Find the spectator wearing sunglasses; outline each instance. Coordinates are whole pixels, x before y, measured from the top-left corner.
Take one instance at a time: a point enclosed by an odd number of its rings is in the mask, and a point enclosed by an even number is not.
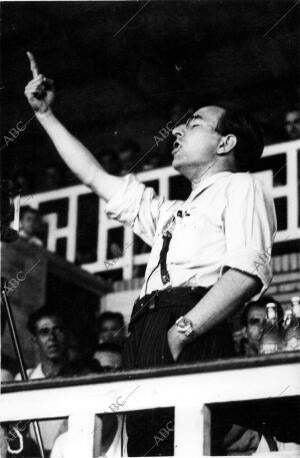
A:
[[[27,374],[29,379],[53,378],[58,376],[71,374],[68,353],[68,332],[63,319],[57,311],[51,308],[45,306],[34,311],[29,317],[27,326],[32,336],[33,343],[38,352],[40,362],[33,368],[27,370]],[[53,419],[55,420],[40,421],[39,423],[45,451],[49,453],[53,446],[54,442],[62,427],[64,419]],[[30,424],[28,433],[32,440],[36,440],[32,424]],[[17,374],[15,380],[21,380],[20,374]]]
[[[40,361],[36,367],[27,371],[29,378],[32,379],[54,377],[60,375],[64,371],[64,367],[68,364],[68,336],[69,334],[65,326],[63,319],[56,310],[46,307],[42,307],[32,313],[29,318],[27,327],[32,336],[33,343],[37,351]],[[18,374],[16,379],[21,380],[20,375]]]
[[[262,336],[264,328],[266,305],[271,302],[275,303],[277,307],[278,324],[281,328],[283,319],[283,310],[280,304],[270,296],[263,296],[257,301],[249,302],[245,308],[242,315],[242,320],[243,328],[235,340],[235,345],[237,356],[245,356],[249,357],[258,355],[260,340]]]

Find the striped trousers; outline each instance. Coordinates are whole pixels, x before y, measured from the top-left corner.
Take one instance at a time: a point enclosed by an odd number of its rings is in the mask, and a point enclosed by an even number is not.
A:
[[[130,335],[125,344],[123,359],[124,369],[152,368],[175,364],[169,348],[167,338],[168,331],[179,317],[187,313],[207,292],[206,288],[199,287],[191,288],[181,287],[153,293],[135,301],[129,326]],[[174,432],[170,426],[174,424],[174,408],[163,408],[131,413],[126,416],[126,424],[128,439],[128,456],[172,456],[174,452]],[[229,357],[234,355],[233,343],[228,323],[221,323],[186,346],[180,355],[176,363],[196,362]],[[157,440],[161,431],[166,430],[166,425],[169,425],[167,437],[163,440]]]

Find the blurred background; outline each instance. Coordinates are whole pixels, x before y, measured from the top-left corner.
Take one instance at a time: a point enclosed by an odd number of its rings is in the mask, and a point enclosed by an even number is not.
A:
[[[152,146],[154,134],[170,119],[207,103],[236,102],[253,111],[264,125],[267,143],[287,139],[284,127],[284,113],[299,104],[299,7],[295,8],[282,19],[283,15],[295,4],[291,1],[227,1],[202,1],[186,2],[150,1],[141,9],[141,5],[135,2],[10,2],[2,4],[2,81],[1,85],[2,113],[1,120],[2,138],[20,119],[24,124],[33,116],[23,94],[24,87],[31,78],[26,51],[31,50],[37,59],[41,72],[54,79],[57,92],[55,108],[57,114],[80,139],[99,157],[104,149],[118,150],[127,139],[136,140],[143,152]],[[51,144],[34,119],[28,124],[26,135],[3,150],[3,171],[11,174],[22,173],[28,175],[30,192],[53,186],[64,186],[71,179]],[[165,145],[160,144],[156,153],[164,154]]]

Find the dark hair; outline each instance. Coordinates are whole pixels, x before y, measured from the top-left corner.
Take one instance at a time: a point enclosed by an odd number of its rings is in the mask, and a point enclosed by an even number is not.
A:
[[[94,353],[98,351],[104,352],[108,352],[119,353],[121,356],[122,354],[122,347],[119,345],[114,343],[110,343],[108,342],[106,343],[102,343],[97,345],[95,349]]]
[[[109,320],[114,320],[118,321],[121,328],[124,326],[124,318],[122,314],[118,312],[106,311],[107,312],[103,312],[97,319],[97,329],[99,330],[102,325],[104,321]]]
[[[277,314],[278,321],[280,325],[282,324],[283,316],[283,311],[282,307],[279,302],[274,299],[273,297],[267,295],[262,297],[257,301],[253,301],[248,303],[246,307],[244,309],[242,314],[241,319],[243,326],[247,326],[247,321],[249,310],[253,307],[261,307],[261,308],[265,309],[267,304],[272,302],[276,304]]]
[[[29,316],[27,324],[27,328],[32,335],[36,335],[36,325],[39,320],[46,317],[57,317],[64,325],[66,324],[64,318],[60,313],[58,310],[51,308],[48,306],[44,306],[32,312]]]
[[[225,110],[219,119],[216,131],[223,135],[232,134],[236,136],[237,142],[233,152],[237,168],[242,172],[250,171],[253,170],[263,152],[264,146],[264,138],[262,129],[258,123],[249,113],[242,109],[225,104],[220,107]]]

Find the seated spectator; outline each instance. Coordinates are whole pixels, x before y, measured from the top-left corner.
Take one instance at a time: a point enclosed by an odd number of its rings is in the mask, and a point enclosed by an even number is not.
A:
[[[121,346],[123,345],[125,329],[124,324],[124,319],[122,314],[118,312],[112,312],[108,311],[103,313],[99,316],[97,320],[98,340],[98,344],[107,343],[114,343]]]
[[[118,155],[120,163],[120,175],[122,176],[127,174],[132,171],[136,174],[140,167],[138,163],[140,151],[140,147],[138,143],[132,140],[127,140],[129,141],[124,142],[119,151]]]
[[[42,307],[31,314],[28,321],[28,328],[33,337],[33,341],[38,351],[40,361],[36,367],[27,370],[29,380],[35,379],[50,378],[62,375],[72,375],[73,372],[70,366],[68,355],[68,332],[65,326],[63,319],[57,311],[47,307]],[[50,451],[63,423],[63,419],[44,421],[39,422],[43,443],[46,451]],[[29,428],[29,434],[32,439],[36,440],[32,423]],[[21,376],[19,373],[14,380],[21,380]]]
[[[36,234],[37,234],[40,228],[40,216],[38,211],[30,207],[23,207],[21,210],[20,223],[20,227],[19,236],[24,239],[29,243],[39,246],[43,246],[43,242],[40,239]]]
[[[102,369],[106,371],[115,370],[121,369],[122,363],[122,348],[118,345],[114,343],[102,343],[97,346],[93,356],[94,359],[98,361]]]
[[[285,125],[284,123],[285,130],[288,140],[295,140],[300,139],[300,109],[295,109],[288,111],[285,116]]]
[[[274,302],[277,306],[277,310],[278,322],[280,326],[282,325],[283,315],[283,311],[281,305],[270,296],[264,296],[255,302],[249,302],[245,308],[242,315],[242,321],[243,327],[241,331],[235,333],[234,337],[236,352],[238,356],[245,356],[249,357],[259,355],[259,350],[260,340],[262,336],[264,328],[266,303]]]

